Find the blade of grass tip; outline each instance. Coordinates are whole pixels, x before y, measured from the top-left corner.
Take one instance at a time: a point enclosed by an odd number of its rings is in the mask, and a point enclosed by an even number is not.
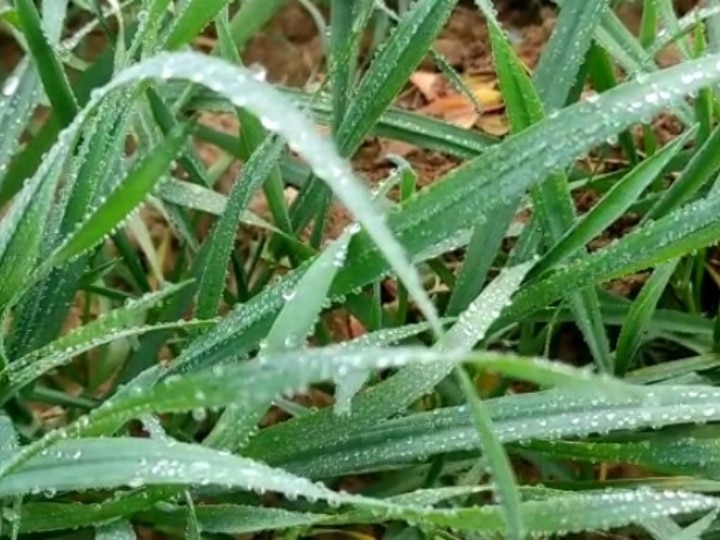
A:
[[[511,124],[515,132],[520,132],[541,121],[545,117],[543,105],[533,84],[504,34],[495,16],[493,6],[486,0],[476,0],[477,5],[487,20],[496,67]],[[533,204],[547,237],[551,245],[560,240],[567,229],[572,226],[575,220],[575,210],[566,175],[556,172],[539,185],[530,188]],[[588,288],[572,295],[570,299],[577,318],[577,323],[588,345],[595,361],[602,370],[612,371],[612,361],[609,344],[603,323],[598,297],[594,289]],[[583,58],[590,43],[581,41],[576,44],[585,48],[575,52]],[[570,89],[568,85],[562,98],[563,103]],[[580,67],[576,64],[575,75]]]
[[[56,55],[43,29],[41,19],[37,8],[32,0],[16,0],[15,9],[31,54],[35,63],[47,95],[62,125],[66,126],[70,124],[79,110],[78,104],[62,66]]]
[[[228,197],[225,209],[206,241],[210,244],[204,266],[199,276],[196,316],[202,319],[214,316],[220,303],[225,283],[228,264],[232,250],[235,244],[237,230],[242,214],[248,206],[255,191],[266,179],[277,162],[284,147],[283,139],[270,136],[252,155],[243,168],[240,176],[235,182]]]
[[[543,50],[534,73],[534,80],[540,99],[548,111],[558,110],[564,106],[571,88],[574,86],[580,67],[591,44],[595,29],[600,21],[600,15],[608,4],[608,0],[592,0],[584,2],[564,2],[555,25],[555,28],[548,43]]]
[[[535,261],[531,261],[511,268],[506,267],[500,277],[479,294],[469,306],[459,315],[456,323],[444,335],[436,346],[445,350],[454,350],[469,351],[485,337],[487,331],[500,315],[504,305],[497,300],[502,299],[507,303],[523,281],[528,271],[532,268]]]
[[[525,538],[520,492],[517,483],[509,458],[495,432],[488,412],[477,394],[476,389],[465,371],[462,367],[457,367],[455,371],[457,379],[469,405],[473,419],[480,441],[480,447],[494,482],[494,487],[501,504],[507,529],[507,538],[514,540],[521,540]]]
[[[291,350],[304,346],[304,342],[313,329],[327,299],[327,295],[333,280],[339,270],[344,264],[350,240],[358,231],[357,226],[351,226],[336,240],[328,246],[308,269],[294,288],[283,293],[286,304],[276,319],[261,346],[261,357],[282,351]],[[229,407],[203,443],[212,447],[234,450],[246,443],[257,428],[258,423],[272,403],[271,399],[255,404],[252,408],[240,407]]]
[[[61,264],[81,254],[97,245],[106,235],[119,226],[136,207],[142,202],[165,172],[185,141],[191,127],[188,123],[164,139],[159,148],[155,149],[135,167],[130,172],[124,180],[90,215],[75,232],[66,239],[43,265],[46,269]]]
[[[644,161],[633,169],[611,188],[595,207],[581,219],[575,222],[571,228],[564,234],[542,258],[533,269],[529,278],[540,275],[544,272],[553,268],[567,257],[575,253],[622,216],[644,191],[663,171],[671,160],[682,148],[692,132],[687,132],[673,141],[659,152]]]
[[[633,360],[643,340],[647,327],[659,301],[680,260],[676,259],[656,268],[632,304],[623,323],[617,343],[615,355],[616,374],[621,377],[631,368]]]

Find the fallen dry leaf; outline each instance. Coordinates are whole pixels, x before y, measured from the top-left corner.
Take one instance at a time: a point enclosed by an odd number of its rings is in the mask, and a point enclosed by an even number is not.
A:
[[[417,71],[410,76],[410,81],[418,90],[427,101],[432,101],[439,97],[443,84],[442,76],[438,73],[422,71]]]
[[[480,130],[489,135],[497,137],[503,137],[509,133],[509,126],[504,115],[498,114],[481,115],[476,124]]]

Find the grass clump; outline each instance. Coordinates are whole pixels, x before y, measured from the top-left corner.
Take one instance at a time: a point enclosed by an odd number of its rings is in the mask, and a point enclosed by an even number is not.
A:
[[[0,307],[4,321],[0,350],[0,494],[3,500],[2,535],[13,538],[217,538],[262,534],[283,538],[343,535],[359,538],[525,538],[610,531],[627,537],[712,538],[716,533],[720,392],[717,388],[718,274],[714,246],[720,238],[718,177],[720,5],[711,0],[679,19],[670,0],[644,3],[638,36],[622,25],[611,2],[558,2],[555,27],[532,72],[523,63],[491,1],[477,0],[472,7],[483,15],[510,136],[495,138],[397,107],[398,97],[421,64],[429,59],[463,94],[473,94],[435,44],[448,20],[459,8],[457,0],[307,2],[325,46],[322,81],[310,90],[270,83],[239,54],[286,2],[205,0],[17,1],[0,6],[5,43],[20,55],[7,63],[0,101]],[[372,190],[352,161],[372,135],[450,155],[464,162],[421,190],[413,165],[396,155],[389,176]],[[555,345],[567,331],[581,339],[575,364],[563,360]],[[233,134],[202,122],[208,113],[230,115],[241,127]],[[668,143],[652,127],[658,117],[675,119],[683,128]],[[636,295],[620,294],[606,284],[640,276],[643,284]],[[633,225],[598,249],[594,242],[631,214]],[[349,317],[355,332],[341,337],[331,323],[333,313]],[[672,44],[681,60],[660,70],[655,57]],[[577,212],[578,193],[592,188],[597,200],[587,212]],[[352,216],[339,232],[328,227],[339,204]],[[212,145],[222,156],[209,165],[199,155]],[[91,35],[103,45],[89,55]]]

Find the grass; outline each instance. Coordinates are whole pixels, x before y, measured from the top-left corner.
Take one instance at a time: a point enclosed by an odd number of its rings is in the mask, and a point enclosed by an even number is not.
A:
[[[272,85],[241,61],[240,50],[285,3],[281,1],[129,0],[122,2],[17,0],[0,5],[3,32],[23,50],[22,60],[5,74],[0,101],[0,306],[4,322],[0,352],[0,487],[3,538],[135,538],[141,529],[174,538],[226,538],[244,534],[286,539],[336,535],[352,538],[519,538],[611,531],[620,537],[715,538],[719,533],[720,432],[718,274],[714,247],[720,239],[720,124],[720,2],[709,0],[691,15],[678,19],[669,0],[646,1],[638,37],[624,27],[608,2],[560,2],[557,24],[533,74],[521,64],[489,0],[475,0],[488,25],[495,69],[513,134],[500,140],[396,108],[397,97],[428,54],[455,83],[461,81],[432,45],[457,5],[457,0],[420,0],[387,6],[380,2],[327,0],[312,13],[327,27],[323,88],[314,92]],[[351,160],[365,140],[375,134],[464,159],[462,165],[421,190],[415,172],[401,159],[383,187],[374,191],[354,171]],[[578,366],[553,358],[554,344],[568,328],[582,336]],[[345,341],[333,335],[326,314],[348,311],[365,331]],[[632,230],[598,250],[587,247],[628,212],[639,217]],[[199,123],[201,112],[233,113],[243,127],[234,136]],[[663,145],[650,125],[660,115],[673,116],[684,125],[682,135]],[[621,156],[617,170],[599,175],[580,164],[584,158],[602,156],[611,145]],[[347,207],[354,221],[335,237],[327,238],[328,213],[333,200]],[[649,276],[636,296],[617,295],[605,285],[642,272]],[[156,245],[142,207],[160,216],[172,244]],[[199,143],[215,145],[232,158],[207,168],[197,154]],[[601,196],[582,216],[575,210],[574,195],[588,185]],[[233,159],[245,164],[225,196],[216,182]],[[673,67],[658,69],[656,55],[674,42],[684,59]],[[218,43],[211,53],[194,51],[191,45],[210,24]],[[102,34],[105,48],[92,57],[84,54],[88,33]],[[253,214],[250,203],[262,193],[268,203],[270,219]],[[398,291],[392,302],[383,301],[383,282]],[[376,37],[369,56],[362,46],[368,31]],[[293,203],[283,196],[288,184],[300,189]],[[255,240],[238,242],[238,230],[253,230]],[[529,206],[533,216],[519,225],[515,216]],[[199,223],[210,220],[209,234],[199,234]]]

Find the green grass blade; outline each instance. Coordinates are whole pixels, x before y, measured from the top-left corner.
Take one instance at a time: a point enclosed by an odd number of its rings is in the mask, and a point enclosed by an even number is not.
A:
[[[182,10],[176,14],[172,25],[164,42],[164,48],[171,50],[177,50],[184,46],[194,39],[213,20],[223,7],[227,4],[227,0],[189,0],[188,2],[184,2]]]
[[[40,15],[34,3],[30,0],[18,0],[15,6],[19,21],[34,61],[48,97],[58,115],[60,122],[64,125],[69,125],[79,110],[78,104],[62,66],[56,55],[43,30]]]
[[[398,26],[382,50],[375,58],[355,90],[355,94],[359,97],[351,103],[337,133],[338,144],[344,155],[352,154],[357,148],[387,107],[391,104],[410,76],[425,56],[426,52],[449,17],[458,0],[420,0],[406,13]]]
[[[532,262],[521,265],[503,269],[502,278],[492,283],[460,314],[456,323],[449,331],[445,333],[437,345],[440,349],[468,352],[472,350],[476,344],[482,340],[505,306],[510,303],[510,299],[519,287],[528,271],[532,266]]]
[[[519,292],[514,303],[503,316],[504,321],[521,319],[533,311],[549,304],[578,288],[649,268],[714,243],[720,238],[720,229],[715,218],[720,210],[720,196],[716,195],[707,199],[690,204],[658,221],[652,222],[632,232],[621,241],[589,256],[572,263],[563,270],[558,271],[549,277]]]
[[[560,109],[564,106],[571,89],[576,83],[577,76],[584,58],[590,46],[596,26],[600,20],[600,15],[606,6],[608,1],[570,2],[563,3],[550,40],[543,50],[534,73],[534,79],[540,98],[547,110],[551,111]]]
[[[507,530],[507,537],[511,539],[522,540],[525,536],[520,494],[510,461],[497,436],[485,407],[480,399],[476,394],[476,390],[470,379],[462,368],[457,368],[456,372],[464,395],[470,406],[471,413],[478,435],[484,458],[487,462],[496,487],[496,492],[500,498]]]
[[[263,342],[261,350],[261,358],[268,355],[304,348],[307,336],[311,334],[326,301],[327,293],[338,270],[343,266],[347,252],[348,243],[357,229],[350,228],[324,250],[302,277],[295,288],[284,296],[286,303]],[[239,446],[245,444],[272,403],[272,398],[264,402],[260,402],[249,408],[237,406],[231,407],[224,413],[204,443],[213,447],[234,450]]]
[[[242,214],[248,206],[255,191],[267,178],[284,148],[284,141],[270,137],[253,153],[245,166],[240,177],[236,180],[228,197],[225,209],[207,241],[209,245],[207,258],[199,278],[198,297],[196,316],[201,319],[214,316],[217,311],[225,285],[228,262],[235,242],[237,228]]]
[[[651,183],[658,178],[670,161],[679,151],[687,140],[687,136],[679,137],[662,150],[649,158],[633,169],[611,188],[598,204],[591,209],[582,219],[578,220],[544,256],[533,269],[532,274],[539,275],[543,272],[556,267],[558,263],[576,252],[621,217]]]
[[[617,374],[622,376],[626,373],[641,344],[653,313],[659,300],[676,269],[679,261],[674,260],[657,267],[642,289],[640,293],[633,303],[622,326],[615,353],[616,359]]]
[[[492,5],[482,0],[478,0],[478,5],[488,21],[490,35],[496,66],[512,127],[515,132],[521,132],[544,118],[544,104],[522,66],[494,16]],[[545,181],[536,186],[531,187],[531,194],[534,207],[549,244],[554,245],[575,221],[575,211],[566,175],[553,172]],[[613,370],[608,340],[604,329],[597,295],[590,287],[571,296],[571,303],[576,314],[577,323],[587,342],[594,359],[600,368],[609,371]],[[585,55],[585,50],[577,51],[581,56]],[[568,71],[575,76],[579,63],[574,71]],[[581,39],[578,46],[584,46]],[[566,94],[562,96],[563,101],[567,98]]]
[[[544,440],[572,439],[615,432],[708,422],[720,415],[717,390],[706,386],[690,386],[658,385],[646,390],[636,386],[629,392],[615,392],[607,395],[593,391],[589,380],[579,388],[568,387],[537,393],[491,399],[486,401],[495,430],[500,440],[505,444]],[[467,407],[450,407],[416,414],[375,424],[342,438],[316,442],[284,451],[277,448],[277,439],[268,438],[273,430],[268,430],[259,436],[248,446],[246,455],[253,457],[257,451],[271,464],[310,478],[328,478],[381,470],[391,464],[396,467],[416,465],[417,460],[439,455],[476,450],[480,444],[475,425]],[[317,434],[310,430],[305,437],[315,439]]]
[[[709,182],[712,177],[720,168],[720,158],[716,150],[720,140],[720,126],[715,128],[693,156],[683,172],[661,196],[642,219],[646,221],[659,218],[678,208],[696,196],[703,186]]]
[[[57,265],[79,255],[96,246],[109,233],[113,230],[145,199],[185,142],[187,126],[168,136],[160,146],[133,168],[124,181],[90,215],[80,226],[53,254],[47,263],[47,266]]]

